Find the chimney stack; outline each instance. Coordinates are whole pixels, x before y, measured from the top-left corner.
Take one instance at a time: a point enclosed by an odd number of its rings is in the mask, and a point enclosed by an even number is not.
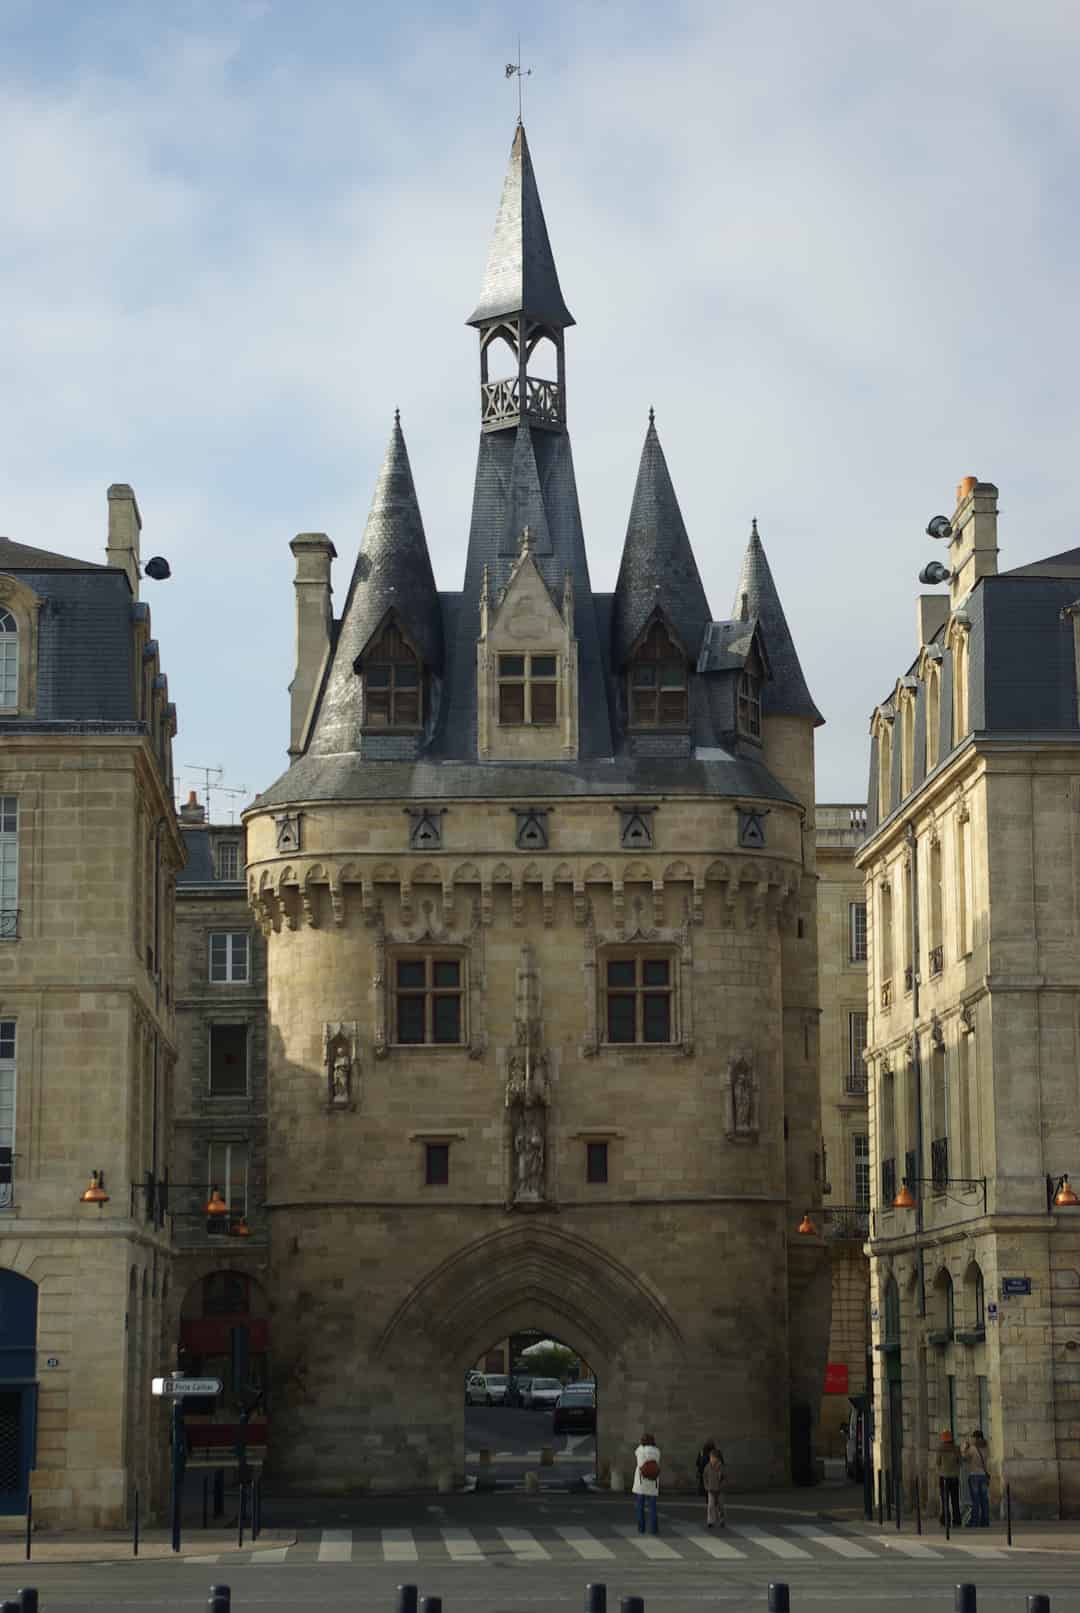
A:
[[[206,809],[198,800],[196,790],[191,790],[186,803],[180,807],[179,818],[182,825],[201,825],[206,823]]]
[[[337,556],[330,538],[324,533],[300,533],[291,541],[290,546],[296,562],[294,582],[296,610],[296,668],[290,687],[291,698],[289,756],[295,757],[303,753],[314,698],[321,684],[330,649],[332,621],[331,602],[331,563]]]
[[[108,518],[107,565],[124,571],[127,576],[134,599],[139,597],[141,517],[133,489],[127,484],[112,484],[108,489]]]
[[[998,488],[993,484],[980,482],[975,476],[965,476],[957,486],[957,506],[951,520],[953,535],[949,543],[949,561],[952,574],[950,582],[950,606],[954,611],[982,577],[997,574],[997,509]]]

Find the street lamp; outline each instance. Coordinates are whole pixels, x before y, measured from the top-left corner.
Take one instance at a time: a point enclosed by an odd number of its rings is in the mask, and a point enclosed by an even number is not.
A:
[[[798,1235],[807,1236],[816,1236],[818,1230],[808,1210],[804,1214],[804,1215],[796,1230]]]
[[[892,1202],[891,1209],[911,1210],[916,1208],[917,1200],[910,1190],[912,1185],[930,1185],[941,1192],[951,1186],[959,1188],[963,1192],[970,1192],[981,1189],[983,1214],[987,1212],[987,1178],[957,1178],[934,1176],[929,1178],[909,1177],[903,1178],[901,1187]]]
[[[99,1209],[109,1202],[110,1197],[104,1188],[103,1171],[95,1170],[91,1172],[89,1183],[87,1187],[80,1196],[80,1202],[97,1205]]]
[[[201,1184],[170,1183],[166,1180],[159,1184],[150,1172],[144,1181],[130,1183],[130,1214],[134,1217],[136,1193],[142,1191],[146,1196],[148,1211],[159,1202],[159,1189],[201,1189]],[[208,1198],[201,1208],[191,1213],[197,1216],[204,1215],[214,1224],[219,1225],[230,1218],[232,1212],[219,1187],[212,1185]],[[97,1205],[100,1210],[111,1199],[104,1185],[104,1171],[93,1170],[88,1185],[80,1196],[80,1203]],[[235,1221],[230,1221],[227,1230],[232,1237],[247,1238],[252,1235],[245,1216],[242,1212]],[[160,1211],[160,1224],[164,1225],[165,1207],[162,1199]],[[169,1211],[171,1215],[190,1212]]]
[[[1066,1172],[1055,1181],[1047,1176],[1047,1191],[1048,1209],[1055,1208],[1075,1208],[1080,1206],[1080,1198],[1070,1184],[1069,1177]]]

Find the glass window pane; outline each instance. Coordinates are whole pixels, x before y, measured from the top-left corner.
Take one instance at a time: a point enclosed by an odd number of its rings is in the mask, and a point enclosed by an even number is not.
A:
[[[461,1039],[460,1031],[461,1019],[461,1001],[458,995],[437,996],[433,1000],[433,1040],[437,1043],[458,1043]]]
[[[632,696],[630,720],[632,724],[648,726],[656,724],[657,716],[656,694],[646,692],[634,691]]]
[[[633,1043],[635,1039],[635,998],[631,995],[609,994],[607,1001],[607,1013],[608,1041],[614,1043]]]
[[[425,1179],[427,1185],[447,1185],[449,1178],[449,1144],[426,1144],[426,1166]]]
[[[525,693],[523,684],[499,684],[499,721],[503,724],[512,724],[523,723],[525,719]]]
[[[670,975],[669,959],[644,959],[643,964],[643,984],[656,986],[668,984]]]
[[[417,692],[398,692],[395,697],[394,704],[394,721],[396,725],[416,725],[419,721],[419,700]]]
[[[420,996],[398,996],[397,1001],[397,1042],[408,1044],[422,1043],[424,1039],[424,998]]]
[[[634,688],[651,689],[656,687],[657,679],[657,670],[654,665],[637,661],[634,666],[632,672],[632,680]]]
[[[232,967],[233,979],[237,981],[246,981],[248,977],[248,935],[242,931],[232,935]]]
[[[553,683],[547,684],[542,683],[538,684],[534,683],[531,687],[531,716],[533,724],[553,724],[556,720],[556,703],[557,685]]]
[[[417,687],[419,678],[419,670],[415,661],[396,663],[394,670],[394,676],[395,686],[400,689],[405,688],[411,689]]]
[[[592,1183],[606,1183],[608,1179],[608,1146],[606,1142],[592,1142],[587,1144],[587,1182]]]
[[[521,655],[499,655],[499,678],[514,677],[523,677],[525,672],[525,658]]]
[[[212,981],[223,981],[227,979],[227,937],[223,934],[212,934],[210,938],[210,977]]]
[[[365,704],[365,722],[372,726],[380,727],[389,725],[390,715],[390,697],[389,692],[368,692]]]
[[[397,983],[399,988],[409,988],[424,987],[426,983],[426,967],[425,960],[421,958],[413,960],[399,959],[397,965]]]
[[[556,656],[534,655],[530,659],[530,668],[531,676],[535,678],[554,678],[556,674]]]
[[[245,1096],[247,1089],[247,1027],[243,1025],[212,1025],[210,1031],[210,1093],[216,1096]]]
[[[610,987],[632,987],[636,984],[635,959],[625,959],[609,960],[607,967],[607,982]]]
[[[663,726],[685,725],[687,718],[687,703],[685,691],[660,692],[659,721]]]
[[[686,681],[685,668],[681,662],[663,662],[660,668],[661,688],[679,688],[684,686]]]
[[[644,998],[643,1011],[643,1038],[646,1042],[653,1043],[669,1042],[671,1038],[670,999],[667,994],[646,994]]]
[[[433,982],[436,987],[443,988],[456,988],[460,982],[460,963],[456,960],[448,960],[436,959],[433,965]]]
[[[388,688],[391,683],[392,670],[390,665],[384,664],[370,664],[365,669],[366,684],[369,689],[382,688]]]

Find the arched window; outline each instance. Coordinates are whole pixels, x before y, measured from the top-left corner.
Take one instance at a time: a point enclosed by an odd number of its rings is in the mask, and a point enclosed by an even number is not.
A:
[[[926,681],[926,727],[925,770],[928,775],[936,766],[939,758],[940,720],[940,669],[932,664],[928,669]]]
[[[935,1278],[933,1287],[934,1321],[935,1330],[952,1335],[955,1324],[954,1286],[951,1275],[946,1268],[941,1268]]]
[[[900,1319],[900,1301],[899,1290],[895,1279],[891,1278],[886,1283],[884,1298],[884,1343],[899,1344],[901,1332]]]
[[[952,739],[955,746],[968,732],[968,651],[966,635],[959,631],[953,641],[953,726]]]
[[[900,703],[901,780],[900,787],[900,796],[903,801],[912,790],[914,766],[914,700],[910,693],[906,693]]]
[[[666,727],[685,728],[688,723],[688,684],[686,659],[673,642],[661,622],[655,620],[632,659],[629,674],[629,714],[631,727]]]
[[[8,609],[0,607],[0,709],[18,708],[19,658],[18,626],[15,618]]]
[[[761,714],[760,679],[754,674],[745,670],[739,675],[737,697],[737,727],[739,732],[754,738],[759,738],[761,733]]]
[[[887,719],[883,719],[879,728],[878,744],[879,748],[879,779],[878,783],[879,809],[879,819],[883,820],[888,817],[892,809],[892,733],[891,726]]]
[[[972,1261],[966,1271],[964,1281],[964,1306],[965,1310],[964,1325],[974,1329],[983,1328],[985,1324],[985,1291],[983,1275],[977,1262]]]
[[[363,655],[360,668],[363,680],[364,726],[371,728],[414,729],[421,726],[422,693],[420,660],[395,624],[391,622]]]

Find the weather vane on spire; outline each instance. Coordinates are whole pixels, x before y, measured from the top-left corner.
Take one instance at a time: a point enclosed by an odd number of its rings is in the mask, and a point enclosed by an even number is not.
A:
[[[510,79],[516,77],[517,81],[519,103],[518,122],[521,125],[523,118],[523,78],[532,75],[532,69],[523,69],[521,62],[521,44],[519,35],[518,42],[517,61],[508,63],[505,67],[505,78]]]

